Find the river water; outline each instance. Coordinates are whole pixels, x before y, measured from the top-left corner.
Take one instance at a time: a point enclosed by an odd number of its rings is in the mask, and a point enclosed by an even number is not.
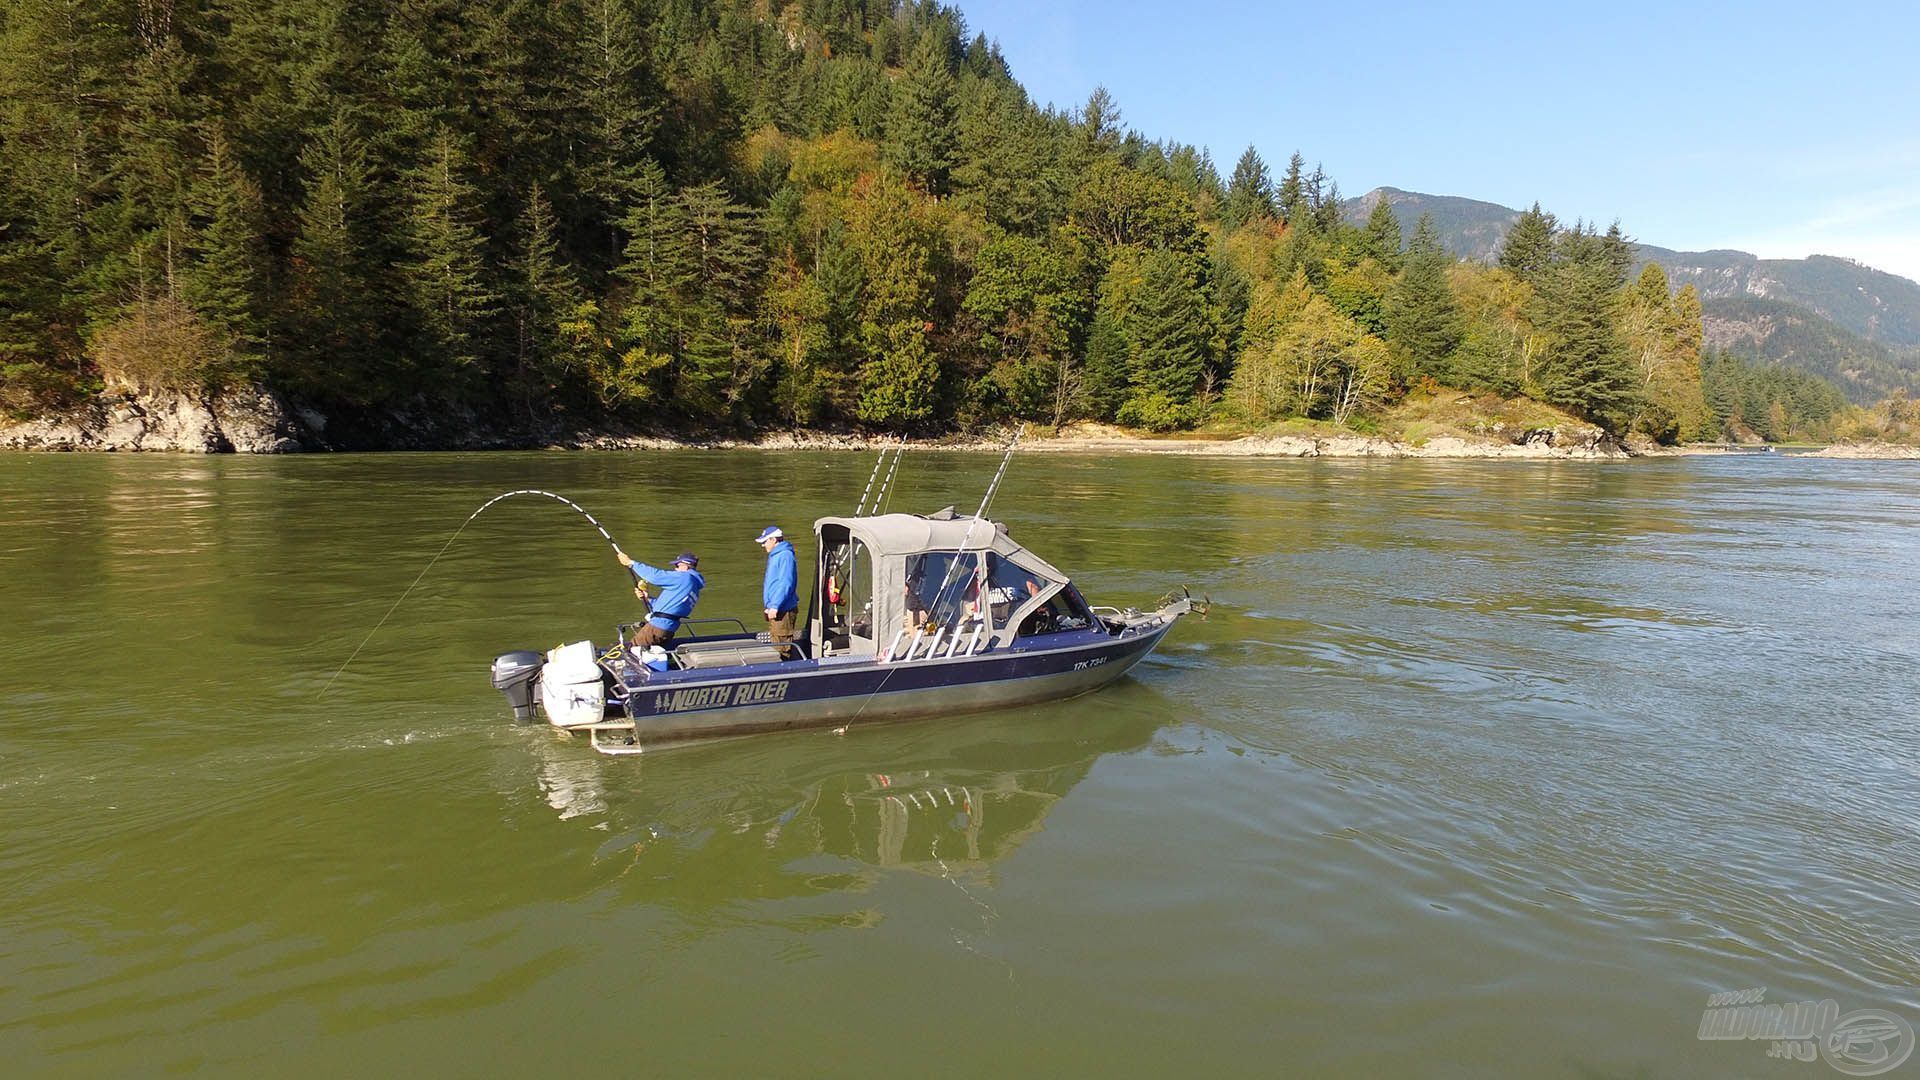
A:
[[[475,506],[510,487],[546,487],[578,499],[643,560],[696,548],[710,582],[702,612],[752,615],[758,604],[758,529],[851,510],[873,462],[866,454],[683,452],[288,457],[0,456],[0,1061],[63,1074],[820,1074],[1154,1074],[1191,1066],[1237,1075],[1821,1076],[1827,1065],[1768,1058],[1769,1043],[1698,1039],[1709,993],[1764,987],[1769,1003],[1825,998],[1920,1021],[1920,675],[1920,471],[1907,464],[1750,457],[1611,463],[1286,461],[1033,455],[1017,458],[994,508],[1018,539],[1073,574],[1093,603],[1146,605],[1183,582],[1217,602],[1118,685],[1084,699],[995,715],[785,735],[613,761],[545,728],[513,725],[485,676],[495,653],[607,634],[635,605],[606,546],[585,522],[550,500],[510,500],[473,522],[323,697],[328,679]],[[894,484],[891,509],[972,508],[997,462],[992,456],[912,452]]]

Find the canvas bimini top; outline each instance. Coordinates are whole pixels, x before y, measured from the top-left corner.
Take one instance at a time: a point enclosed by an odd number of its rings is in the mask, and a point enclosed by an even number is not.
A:
[[[951,507],[930,515],[896,513],[862,517],[827,517],[814,522],[819,555],[810,628],[816,655],[875,655],[885,650],[897,656],[900,640],[915,634],[952,636],[964,633],[982,649],[1006,646],[1014,639],[1022,620],[1070,588],[1068,576],[1015,541],[1001,523],[957,515]]]

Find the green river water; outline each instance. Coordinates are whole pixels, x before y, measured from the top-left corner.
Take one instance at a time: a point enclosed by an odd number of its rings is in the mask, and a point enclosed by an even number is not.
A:
[[[242,457],[0,455],[0,1059],[9,1075],[1155,1075],[1194,1068],[1225,1075],[1829,1076],[1828,1064],[1768,1057],[1769,1043],[1698,1038],[1709,993],[1764,987],[1768,1003],[1823,999],[1920,1022],[1920,468],[1773,456],[1616,463],[1282,461],[1018,456],[993,509],[1018,539],[1073,575],[1093,604],[1146,605],[1183,582],[1216,600],[1120,684],[1083,699],[999,714],[776,736],[613,761],[543,727],[514,725],[486,675],[496,653],[607,634],[636,607],[605,544],[580,518],[550,500],[510,500],[477,519],[322,698],[325,682],[475,506],[510,487],[545,487],[578,499],[643,560],[695,548],[710,581],[701,613],[754,615],[763,560],[755,533],[851,510],[873,462],[866,453],[681,452]],[[891,509],[973,508],[997,458],[913,451],[895,483]]]

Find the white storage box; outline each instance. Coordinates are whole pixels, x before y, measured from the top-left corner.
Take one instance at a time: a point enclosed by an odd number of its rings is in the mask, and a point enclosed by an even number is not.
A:
[[[604,718],[605,688],[593,645],[586,640],[559,647],[549,652],[541,673],[541,703],[551,725],[561,728],[573,728],[601,722]]]

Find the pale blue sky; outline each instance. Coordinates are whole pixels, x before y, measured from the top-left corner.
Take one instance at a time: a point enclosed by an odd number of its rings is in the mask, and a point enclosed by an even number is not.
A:
[[[957,0],[972,28],[998,40],[1017,77],[1042,104],[1077,105],[1100,83],[1116,97],[1128,127],[1207,148],[1224,176],[1250,141],[1277,173],[1294,149],[1323,164],[1349,197],[1382,185],[1523,206],[1537,200],[1564,219],[1620,220],[1630,236],[1679,249],[1738,248],[1773,258],[1835,253],[1920,280],[1920,3],[1591,4],[1575,10],[1550,3],[1391,3],[1261,6],[1194,0],[1176,4],[1107,0]]]

